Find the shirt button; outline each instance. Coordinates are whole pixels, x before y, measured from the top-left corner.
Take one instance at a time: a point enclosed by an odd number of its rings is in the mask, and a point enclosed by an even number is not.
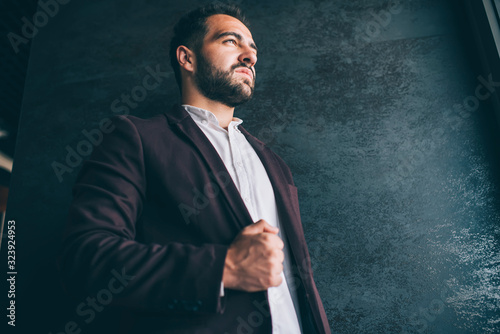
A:
[[[249,202],[251,200],[247,197],[245,197],[244,200],[245,202]]]
[[[206,120],[202,120],[202,124],[206,124],[205,125],[209,122]]]

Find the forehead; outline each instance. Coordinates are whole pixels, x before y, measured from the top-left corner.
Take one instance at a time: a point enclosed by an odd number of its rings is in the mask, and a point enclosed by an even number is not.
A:
[[[242,22],[235,18],[231,16],[223,14],[217,14],[211,16],[207,18],[206,23],[208,29],[206,39],[212,39],[220,34],[224,32],[230,31],[238,33],[248,40],[253,42],[252,36],[249,30]]]

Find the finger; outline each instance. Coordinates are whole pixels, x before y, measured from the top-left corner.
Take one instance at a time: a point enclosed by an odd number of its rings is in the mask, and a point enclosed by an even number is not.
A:
[[[271,280],[271,286],[275,287],[280,286],[283,280],[282,276],[280,274],[273,276],[273,278]]]
[[[264,226],[264,228],[263,232],[275,234],[277,234],[279,230],[280,229],[276,227],[271,225],[266,221],[263,219],[262,219],[255,223],[266,223],[262,226]]]
[[[244,228],[242,232],[242,234],[252,235],[253,234],[259,234],[264,232],[268,233],[272,233],[274,234],[278,233],[278,229],[270,225],[263,219],[262,219]]]
[[[284,248],[284,244],[282,240],[278,235],[268,233],[266,237],[267,237],[268,243],[274,248],[282,249]]]
[[[284,253],[281,249],[277,254],[278,261],[281,263],[283,263],[284,259]]]
[[[266,224],[264,227],[264,231],[262,231],[268,233],[277,234],[279,232],[279,228],[272,226],[267,223]]]

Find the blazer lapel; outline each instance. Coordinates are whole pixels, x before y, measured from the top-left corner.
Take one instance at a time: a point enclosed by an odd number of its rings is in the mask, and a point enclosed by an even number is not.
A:
[[[204,158],[221,190],[233,211],[237,221],[235,222],[240,230],[253,223],[251,216],[238,190],[218,153],[210,141],[183,107],[177,104],[170,111],[165,113],[169,123],[173,125],[191,141],[194,147],[198,150],[200,155]],[[221,174],[231,179],[229,183],[221,178]]]
[[[240,125],[239,128],[244,135],[255,150],[266,170],[274,190],[281,227],[285,232],[290,245],[295,247],[290,247],[298,263],[303,263],[302,261],[307,258],[306,249],[306,243],[301,223],[298,205],[298,201],[295,203],[292,198],[297,196],[296,187],[288,183],[282,169],[273,152],[262,142],[253,136]]]

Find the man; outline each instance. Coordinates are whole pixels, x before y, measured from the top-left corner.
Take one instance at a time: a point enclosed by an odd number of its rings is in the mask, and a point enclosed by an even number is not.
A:
[[[233,116],[235,107],[251,99],[255,85],[257,49],[243,17],[236,7],[219,4],[211,4],[187,14],[176,25],[170,51],[171,61],[181,93],[182,105],[177,105],[168,112],[148,119],[121,116],[114,119],[115,129],[93,153],[80,172],[74,187],[67,231],[59,262],[66,288],[77,297],[92,296],[87,302],[96,313],[105,308],[118,309],[123,313],[119,333],[330,333],[327,319],[312,277],[309,257],[300,220],[297,193],[289,168],[280,158],[241,126],[242,120]],[[91,323],[95,317],[83,305],[77,311],[85,323]]]

